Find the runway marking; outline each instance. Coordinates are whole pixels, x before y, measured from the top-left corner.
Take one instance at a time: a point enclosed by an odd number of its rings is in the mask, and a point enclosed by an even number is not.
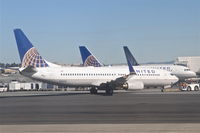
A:
[[[101,132],[108,133],[124,133],[122,132],[131,133],[135,132],[144,133],[167,133],[171,132],[176,133],[199,133],[200,131],[200,124],[189,124],[191,123],[185,124],[181,124],[173,123],[171,124],[59,124],[31,125],[0,125],[0,132],[3,133],[7,132],[12,133],[25,133],[29,132],[30,133],[43,132],[47,133],[58,132],[80,133],[103,133]]]

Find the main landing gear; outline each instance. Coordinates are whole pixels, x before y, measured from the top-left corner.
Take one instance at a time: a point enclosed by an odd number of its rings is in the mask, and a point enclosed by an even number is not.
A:
[[[90,92],[90,94],[97,94],[98,90],[98,89],[101,90],[105,90],[105,94],[109,96],[112,96],[113,95],[113,91],[115,87],[111,85],[107,84],[106,84],[102,85],[102,86],[98,88],[96,87],[91,87]]]
[[[113,89],[111,88],[106,88],[106,95],[112,96],[113,94]]]
[[[106,90],[106,95],[110,96],[114,95],[113,94],[114,87],[110,85],[107,85],[106,88],[105,92]]]
[[[90,90],[90,94],[97,94],[97,89],[94,87],[93,86]]]

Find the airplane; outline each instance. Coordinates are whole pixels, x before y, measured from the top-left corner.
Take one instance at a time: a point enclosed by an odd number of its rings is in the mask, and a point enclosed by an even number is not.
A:
[[[127,46],[124,46],[124,51],[129,57],[134,67],[135,66],[151,69],[149,68],[154,69],[158,69],[165,70],[170,72],[179,78],[180,81],[182,81],[186,79],[196,77],[196,76],[195,72],[191,71],[188,67],[178,65],[170,64],[155,64],[141,65],[138,63],[130,51]],[[93,57],[93,60],[96,60],[96,64],[103,64],[99,62],[97,58],[93,55],[91,53],[85,46],[79,46],[80,51],[83,62],[83,65],[85,65],[85,61],[87,61],[87,58],[92,57]],[[121,67],[122,69],[126,69],[126,66],[120,65],[122,66],[115,66],[117,67]],[[95,66],[91,63],[87,63],[87,66]],[[84,54],[87,53],[89,54]]]
[[[190,70],[188,67],[179,65],[171,64],[146,64],[140,65],[133,56],[131,52],[130,51],[127,46],[124,46],[124,50],[128,55],[129,53],[130,58],[132,58],[132,62],[133,62],[138,65],[144,67],[149,68],[160,69],[165,70],[170,72],[178,77],[180,81],[184,81],[185,79],[192,78],[196,77],[196,73]]]
[[[166,71],[154,69],[149,69],[137,68],[135,73],[135,68],[131,68],[133,64],[130,63],[129,59],[127,59],[129,67],[129,69],[123,69],[108,67],[94,67],[88,66],[90,67],[68,66],[60,66],[47,61],[40,55],[36,49],[28,39],[25,35],[21,29],[14,29],[14,33],[22,66],[19,69],[20,74],[31,78],[40,81],[58,85],[65,85],[71,87],[90,87],[90,94],[96,94],[98,90],[105,90],[106,95],[113,95],[113,90],[120,89],[143,89],[147,85],[159,86],[164,87],[168,86],[177,82],[178,78]]]

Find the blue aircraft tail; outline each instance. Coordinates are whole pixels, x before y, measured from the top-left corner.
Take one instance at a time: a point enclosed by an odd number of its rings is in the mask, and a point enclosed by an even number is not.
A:
[[[124,53],[125,51],[126,57],[127,55],[130,61],[133,66],[138,66],[139,64],[138,63],[130,51],[127,46],[122,47],[124,48]]]
[[[96,58],[96,57],[92,55],[88,49],[84,46],[79,46],[79,48],[81,55],[83,63],[84,66],[88,66],[101,67],[102,65]]]
[[[26,67],[30,66],[35,67],[48,67],[48,64],[46,62],[40,55],[29,40],[28,39],[22,31],[21,29],[14,29],[15,38],[17,43],[18,49],[18,50],[20,57],[22,65],[22,67]]]
[[[136,66],[133,64],[136,64],[133,59],[134,59],[132,55],[126,46],[122,47],[124,48],[124,52],[126,57],[127,63],[129,68],[130,74],[135,74],[135,70],[134,70],[133,66]]]

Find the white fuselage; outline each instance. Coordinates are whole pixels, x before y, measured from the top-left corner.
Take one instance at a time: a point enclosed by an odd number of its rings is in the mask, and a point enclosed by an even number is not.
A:
[[[142,69],[156,69],[163,70],[167,71],[176,76],[180,79],[178,80],[184,80],[189,78],[193,78],[196,77],[196,73],[192,71],[187,67],[178,65],[168,64],[146,64],[142,65],[136,66],[139,67]],[[122,66],[113,66],[115,67],[124,68],[124,69],[128,66],[124,65],[120,65]]]
[[[168,64],[156,64],[158,65],[154,64],[156,65],[142,65],[143,67],[155,69],[160,69],[168,71],[175,75],[180,79],[178,80],[183,80],[188,78],[192,78],[196,77],[196,73],[192,71],[187,67],[178,65],[170,64],[166,65]]]
[[[55,84],[58,84],[70,86],[99,86],[103,83],[106,83],[121,77],[128,75],[129,73],[128,67],[76,67],[46,67],[44,68],[36,68],[36,72],[32,74],[30,73],[21,73],[24,75],[42,81]],[[138,81],[142,82],[145,86],[163,86],[170,85],[178,81],[177,77],[172,75],[168,72],[163,70],[153,69],[149,69],[143,68],[139,66],[134,66],[135,72],[136,70],[136,75],[129,79],[129,82],[134,81]]]

